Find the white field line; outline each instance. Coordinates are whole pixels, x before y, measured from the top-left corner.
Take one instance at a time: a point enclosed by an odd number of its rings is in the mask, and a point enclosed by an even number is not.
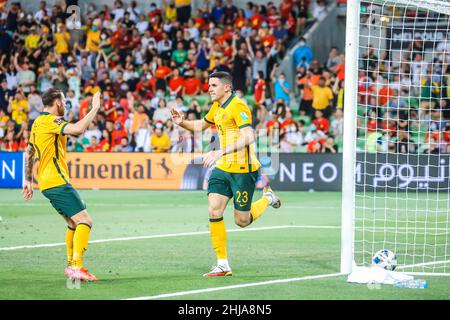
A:
[[[121,241],[140,240],[145,239],[166,238],[170,237],[189,236],[201,235],[211,233],[208,231],[202,231],[198,232],[177,233],[171,234],[150,235],[144,236],[126,237],[106,239],[102,239],[89,241],[90,244],[97,243],[101,243]],[[321,226],[299,225],[282,225],[280,226],[275,226],[255,228],[243,229],[231,229],[226,232],[238,232],[261,231],[268,230],[287,229],[291,228],[312,229],[340,229],[340,226]],[[10,247],[0,247],[0,251],[8,251],[24,249],[28,249],[49,247],[66,246],[65,242],[63,243],[37,244],[38,245],[26,245]]]
[[[442,260],[440,261],[435,261],[424,263],[417,264],[411,265],[407,265],[399,266],[395,269],[404,269],[423,266],[428,266],[432,265],[441,264],[450,263],[450,260]]]
[[[122,203],[93,203],[91,204],[87,203],[88,207],[111,207],[114,209],[115,206],[124,207],[160,207],[165,208],[170,207],[197,208],[202,207],[202,205],[188,204],[169,204],[171,203],[163,204],[141,203],[126,203],[120,202]],[[48,207],[50,203],[44,202],[37,202],[33,203],[27,202],[22,203],[9,203],[3,206],[6,207],[12,207],[10,206],[19,207],[29,207],[44,206]],[[283,205],[282,208],[289,209],[336,209],[336,206],[303,206],[287,205]],[[1,204],[0,207],[3,207]]]
[[[421,272],[403,272],[408,275],[419,276],[450,276],[450,273],[439,273]]]
[[[328,278],[332,277],[343,276],[343,274],[339,273],[332,274],[325,274],[321,275],[300,277],[298,278],[281,279],[259,282],[250,283],[235,285],[226,286],[211,288],[194,290],[177,292],[152,296],[148,296],[140,297],[125,299],[123,300],[147,300],[160,299],[172,297],[190,295],[194,294],[211,292],[242,288],[247,287],[251,287],[267,285],[284,283],[301,281],[317,279]]]
[[[346,274],[338,273],[333,274],[328,274],[313,276],[307,276],[298,278],[280,279],[261,282],[249,283],[245,284],[225,286],[212,288],[184,291],[165,294],[162,294],[151,296],[138,297],[126,299],[123,300],[146,300],[161,299],[180,296],[190,295],[194,294],[212,292],[217,291],[221,291],[231,289],[236,289],[246,287],[250,287],[275,284],[308,280],[333,277],[339,276],[343,276]],[[427,263],[414,265],[407,265],[398,267],[398,269],[402,269],[411,267],[436,264],[449,263],[450,260],[445,260],[441,261],[431,262]],[[437,273],[415,272],[405,272],[405,273],[413,275],[445,276],[450,276],[450,273]]]

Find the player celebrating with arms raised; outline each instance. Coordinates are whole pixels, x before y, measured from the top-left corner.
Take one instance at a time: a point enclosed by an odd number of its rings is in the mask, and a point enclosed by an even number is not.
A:
[[[183,114],[174,109],[171,110],[173,122],[190,131],[206,129],[212,125],[216,125],[219,135],[220,149],[208,152],[203,158],[203,166],[210,167],[217,163],[210,176],[208,183],[208,195],[211,239],[217,258],[217,264],[206,276],[232,276],[232,271],[228,263],[226,247],[226,231],[223,219],[223,213],[230,199],[233,198],[235,223],[241,227],[246,227],[259,218],[269,205],[275,208],[280,208],[281,201],[269,187],[264,188],[262,198],[252,204],[252,199],[258,175],[260,164],[256,157],[253,147],[255,136],[252,126],[251,112],[248,106],[239,98],[235,95],[232,89],[232,78],[227,72],[215,72],[209,76],[209,91],[213,104],[203,120],[184,121]]]
[[[87,250],[90,231],[92,227],[92,220],[88,214],[85,204],[81,199],[78,193],[70,184],[68,168],[65,160],[67,135],[77,136],[83,133],[93,120],[101,106],[100,99],[101,93],[97,92],[93,97],[91,111],[82,119],[75,124],[67,123],[61,118],[65,113],[65,97],[62,91],[50,88],[43,96],[44,110],[34,122],[31,130],[29,144],[25,159],[25,180],[22,193],[25,200],[31,200],[33,196],[33,166],[35,155],[39,162],[37,180],[39,185],[39,189],[57,211],[66,220],[68,227],[66,234],[68,265],[63,273],[70,278],[88,281],[96,281],[96,277],[83,268],[83,253]]]

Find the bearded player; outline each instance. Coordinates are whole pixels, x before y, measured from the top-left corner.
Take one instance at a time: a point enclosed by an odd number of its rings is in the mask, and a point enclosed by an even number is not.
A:
[[[78,193],[72,186],[70,182],[68,168],[65,160],[67,135],[77,136],[82,134],[93,120],[101,106],[100,99],[101,93],[97,92],[93,97],[91,110],[84,118],[74,124],[65,122],[62,118],[65,113],[66,98],[61,90],[50,89],[44,93],[43,98],[44,110],[34,122],[31,130],[28,148],[26,152],[25,163],[25,180],[22,193],[25,200],[31,200],[33,196],[33,174],[32,174],[34,159],[39,160],[37,179],[40,191],[50,202],[55,209],[64,219],[69,227],[66,231],[67,265],[64,272],[68,278],[86,281],[97,281],[96,277],[88,272],[83,266],[83,255],[88,246],[89,235],[93,224],[92,220],[87,211],[85,203],[81,199]]]
[[[210,225],[210,233],[213,247],[217,257],[217,265],[209,272],[203,275],[208,277],[223,276],[232,276],[232,271],[227,260],[226,239],[226,230],[223,218],[223,214],[230,199],[233,199],[235,223],[241,227],[246,227],[259,218],[270,204],[274,208],[281,207],[281,202],[270,187],[264,187],[262,198],[252,203],[252,199],[259,174],[258,170],[261,166],[256,157],[253,147],[255,136],[252,126],[252,118],[250,108],[233,92],[232,83],[232,78],[227,72],[215,72],[209,76],[209,93],[213,102],[209,111],[202,120],[185,120],[183,114],[174,109],[171,110],[173,122],[187,130],[194,131],[204,130],[212,125],[216,125],[219,135],[220,149],[208,152],[203,158],[203,166],[208,167],[216,166],[211,173],[208,183],[208,194]]]

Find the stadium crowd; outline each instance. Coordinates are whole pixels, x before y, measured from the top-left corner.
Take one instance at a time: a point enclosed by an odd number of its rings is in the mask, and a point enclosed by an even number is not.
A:
[[[183,152],[200,151],[209,146],[216,132],[214,127],[202,134],[193,134],[174,125],[170,118],[170,107],[182,109],[188,119],[200,119],[209,108],[207,75],[214,71],[226,71],[232,73],[236,94],[247,101],[253,112],[254,128],[258,130],[260,145],[279,147],[282,152],[336,153],[342,151],[345,67],[343,54],[333,46],[326,61],[318,61],[302,35],[306,24],[323,18],[326,13],[326,0],[282,0],[279,5],[247,2],[244,8],[235,7],[232,0],[207,1],[193,13],[190,0],[165,0],[162,8],[151,2],[148,11],[138,7],[136,1],[127,2],[118,0],[111,6],[90,4],[80,22],[64,12],[70,1],[50,6],[42,0],[38,12],[24,12],[19,2],[11,3],[9,10],[3,7],[0,16],[0,151],[25,150],[31,125],[43,109],[41,94],[52,87],[66,92],[67,107],[66,120],[73,123],[87,114],[94,93],[101,89],[103,96],[103,107],[96,120],[81,137],[68,137],[68,151]],[[366,72],[359,73],[359,103],[369,106],[365,112],[370,119],[365,123],[358,123],[368,137],[367,146],[375,146],[375,150],[387,144],[392,152],[393,139],[383,145],[386,134],[398,138],[399,152],[414,152],[403,123],[414,116],[413,112],[403,113],[396,120],[394,111],[406,109],[404,100],[396,98],[405,82],[397,77],[384,80],[376,79],[379,59],[369,49],[367,54],[372,55]],[[289,83],[285,74],[277,70],[289,43],[300,40],[293,57],[297,72],[295,83]],[[436,139],[436,130],[448,140],[450,136],[446,122],[441,120],[427,139]],[[429,108],[429,118],[441,117],[434,106]],[[386,86],[377,89],[378,81],[386,81]],[[373,100],[375,89],[383,99]],[[446,99],[438,99],[437,105],[443,107]],[[387,105],[392,117],[381,111]],[[439,96],[449,91],[440,86]],[[428,91],[432,96],[438,89]],[[372,131],[379,136],[371,136]]]

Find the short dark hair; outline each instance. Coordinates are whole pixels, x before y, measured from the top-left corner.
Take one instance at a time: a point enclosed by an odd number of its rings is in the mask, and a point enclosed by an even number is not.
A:
[[[222,71],[218,71],[216,72],[212,72],[214,73],[210,74],[209,78],[216,78],[220,79],[222,83],[227,84],[229,84],[233,90],[233,85],[232,76],[227,72]]]
[[[43,105],[46,107],[51,107],[56,100],[61,99],[62,99],[62,95],[63,93],[62,91],[57,89],[52,88],[48,90],[47,90],[42,97]]]

